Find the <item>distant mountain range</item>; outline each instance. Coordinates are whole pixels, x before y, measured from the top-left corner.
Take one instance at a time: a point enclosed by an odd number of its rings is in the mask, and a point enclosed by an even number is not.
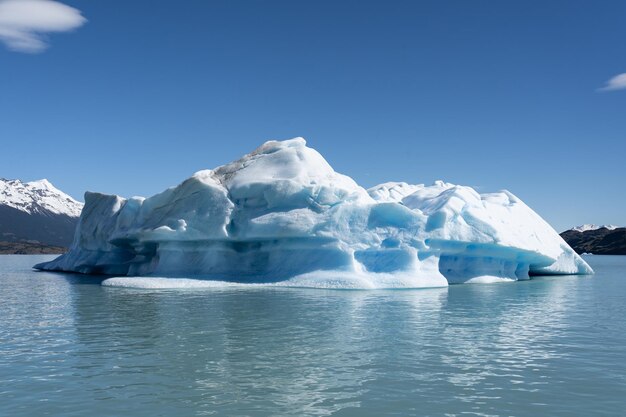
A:
[[[15,179],[11,181],[0,177],[0,253],[58,253],[71,244],[75,230],[83,205],[68,195],[57,189],[48,181],[44,179],[39,181],[25,182]]]
[[[561,237],[579,254],[586,253],[601,255],[626,255],[626,227],[620,227],[611,225],[599,226],[586,224],[586,225],[579,226],[561,233]]]
[[[614,230],[618,228],[619,228],[619,226],[611,225],[603,225],[599,226],[594,224],[586,224],[578,226],[577,226],[569,230],[575,231],[582,232],[597,230],[603,228],[610,230]]]

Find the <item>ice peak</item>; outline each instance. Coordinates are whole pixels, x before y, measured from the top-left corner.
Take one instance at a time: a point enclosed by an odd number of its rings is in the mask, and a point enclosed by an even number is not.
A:
[[[306,148],[306,140],[301,137],[297,137],[292,139],[284,140],[271,140],[264,143],[256,149],[249,154],[243,157],[264,154],[269,154],[288,148],[294,148],[301,149]]]
[[[199,171],[193,176],[202,181],[215,181],[228,190],[231,199],[253,201],[258,205],[262,200],[271,204],[278,199],[307,199],[322,204],[333,204],[347,197],[359,199],[371,200],[364,189],[351,178],[336,172],[320,153],[306,145],[306,141],[300,137],[283,141],[268,141],[252,152],[235,161],[212,170]]]

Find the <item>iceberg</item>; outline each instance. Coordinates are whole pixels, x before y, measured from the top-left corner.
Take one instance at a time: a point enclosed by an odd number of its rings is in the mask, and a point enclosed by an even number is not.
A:
[[[349,177],[336,172],[318,152],[307,146],[303,138],[282,141],[270,141],[236,161],[212,170],[200,171],[178,185],[149,198],[135,197],[127,199],[118,196],[86,192],[85,202],[70,250],[56,259],[34,266],[42,270],[114,275],[105,285],[133,286],[131,276],[139,286],[162,287],[180,282],[189,287],[189,278],[222,282],[271,285],[317,286],[328,288],[410,288],[439,287],[454,283],[524,280],[535,274],[592,274],[592,269],[567,244],[549,224],[509,191],[481,195],[472,188],[438,181],[431,186],[389,182],[366,190]]]

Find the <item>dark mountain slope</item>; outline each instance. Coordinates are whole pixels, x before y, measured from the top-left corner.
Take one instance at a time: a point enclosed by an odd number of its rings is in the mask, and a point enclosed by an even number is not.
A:
[[[611,229],[603,227],[593,230],[580,231],[572,230],[566,231],[560,234],[566,242],[578,253],[590,253],[600,255],[626,255],[626,227]]]

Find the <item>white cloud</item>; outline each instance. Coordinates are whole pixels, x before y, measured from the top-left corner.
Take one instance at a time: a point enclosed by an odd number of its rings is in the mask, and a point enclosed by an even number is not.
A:
[[[615,76],[608,80],[605,86],[599,89],[599,91],[613,91],[617,90],[626,89],[626,73],[622,73]]]
[[[47,48],[46,34],[53,32],[67,32],[82,26],[86,21],[79,10],[52,0],[0,0],[0,39],[9,49],[20,52],[37,53]]]

